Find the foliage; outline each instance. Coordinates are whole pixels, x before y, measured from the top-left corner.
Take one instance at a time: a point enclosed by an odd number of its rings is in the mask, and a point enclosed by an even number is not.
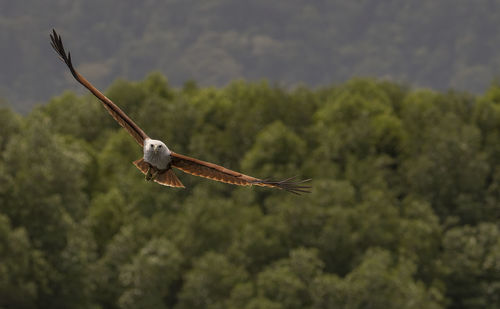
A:
[[[264,188],[239,188],[177,173],[187,189],[173,189],[146,182],[131,162],[141,156],[142,150],[111,118],[94,98],[65,93],[23,117],[6,108],[0,109],[0,308],[35,308],[429,308],[498,308],[500,304],[500,190],[500,88],[494,85],[481,97],[465,93],[413,90],[397,84],[369,79],[356,79],[340,85],[314,89],[301,86],[290,91],[264,82],[235,82],[221,89],[198,87],[193,81],[181,89],[174,89],[160,73],[154,73],[141,82],[116,81],[107,92],[149,135],[165,140],[171,149],[260,177],[312,177],[313,193],[301,196]]]

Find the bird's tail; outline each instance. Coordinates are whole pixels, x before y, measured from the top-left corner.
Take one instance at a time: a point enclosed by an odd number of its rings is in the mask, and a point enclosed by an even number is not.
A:
[[[167,169],[169,170],[159,172],[159,174],[155,177],[154,181],[162,185],[173,187],[179,187],[183,188],[185,187],[182,183],[178,178],[172,169]],[[140,159],[133,162],[133,163],[143,174],[147,174],[148,170],[150,167],[149,163],[145,162],[143,158]]]

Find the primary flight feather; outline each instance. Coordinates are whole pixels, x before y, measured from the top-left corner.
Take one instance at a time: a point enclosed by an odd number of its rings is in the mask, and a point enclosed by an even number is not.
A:
[[[160,184],[173,187],[185,187],[173,172],[172,167],[176,168],[187,173],[217,181],[242,186],[249,186],[256,185],[282,189],[296,194],[305,193],[309,193],[309,186],[303,185],[303,183],[310,180],[296,181],[294,177],[278,181],[273,181],[260,179],[237,172],[218,165],[193,158],[173,152],[161,141],[152,139],[138,126],[115,104],[74,69],[72,62],[70,52],[66,53],[60,36],[54,29],[51,38],[51,45],[58,54],[60,58],[68,67],[74,78],[91,92],[102,102],[104,107],[111,115],[143,148],[143,158],[132,162],[140,171],[146,175],[146,180],[153,180]]]

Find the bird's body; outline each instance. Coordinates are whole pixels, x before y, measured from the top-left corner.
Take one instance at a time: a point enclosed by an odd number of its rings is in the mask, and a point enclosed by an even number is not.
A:
[[[152,139],[136,124],[115,104],[74,69],[71,59],[70,52],[66,53],[60,36],[53,30],[51,37],[51,42],[52,46],[63,62],[67,65],[75,79],[90,91],[102,102],[104,107],[110,114],[136,141],[139,145],[143,147],[143,158],[132,162],[140,171],[146,175],[146,180],[153,180],[160,184],[173,187],[184,187],[171,168],[174,167],[187,173],[217,181],[242,186],[250,186],[255,185],[282,189],[297,194],[304,193],[308,193],[309,187],[301,184],[309,180],[299,181],[295,181],[293,177],[279,181],[264,180],[243,174],[212,163],[200,160],[173,152],[162,141]]]

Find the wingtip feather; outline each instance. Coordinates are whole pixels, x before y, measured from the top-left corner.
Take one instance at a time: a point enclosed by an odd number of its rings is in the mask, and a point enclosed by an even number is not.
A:
[[[56,52],[59,58],[67,65],[74,77],[78,79],[77,74],[72,64],[71,56],[70,52],[66,53],[66,51],[63,44],[61,36],[57,33],[55,29],[52,29],[52,34],[50,34],[51,42],[50,42],[52,47]]]
[[[265,180],[261,180],[254,182],[257,184],[263,184],[282,189],[286,191],[294,194],[299,195],[303,193],[311,193],[310,188],[311,190],[312,186],[302,185],[303,183],[311,181],[311,179],[308,179],[296,181],[297,175],[292,177],[288,178],[278,181]]]

